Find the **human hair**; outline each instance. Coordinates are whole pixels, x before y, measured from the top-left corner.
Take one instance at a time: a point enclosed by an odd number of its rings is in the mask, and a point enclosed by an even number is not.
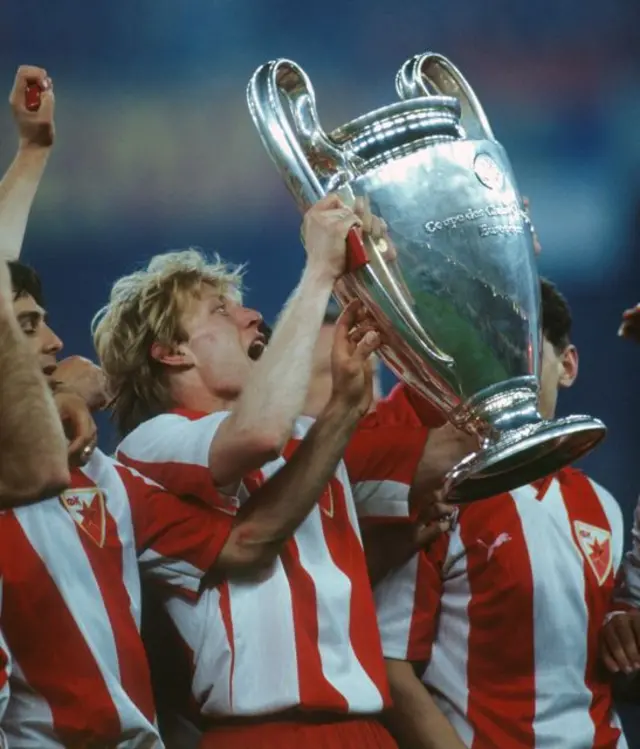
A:
[[[141,423],[173,407],[166,367],[151,356],[152,347],[155,343],[170,348],[187,339],[182,324],[182,316],[190,302],[198,296],[203,285],[209,285],[222,295],[240,300],[242,284],[242,268],[228,265],[218,255],[208,258],[196,248],[185,249],[153,256],[146,268],[132,273],[117,280],[112,287],[108,303],[95,316],[92,322],[93,341],[112,397],[113,418],[121,434],[126,435]]]
[[[16,299],[27,296],[31,296],[39,306],[43,307],[44,303],[41,280],[35,270],[28,266],[16,261],[9,261],[8,265],[14,297]]]
[[[558,353],[564,351],[571,342],[572,320],[571,310],[566,299],[552,282],[542,277],[540,281],[542,308],[542,328],[544,336],[554,347]]]

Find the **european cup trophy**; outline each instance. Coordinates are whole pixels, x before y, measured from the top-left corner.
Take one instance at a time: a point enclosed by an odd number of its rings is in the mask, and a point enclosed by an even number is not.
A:
[[[538,411],[540,350],[539,283],[533,248],[533,233],[505,151],[494,137],[482,107],[461,73],[444,57],[429,52],[406,61],[395,78],[399,101],[360,117],[326,134],[318,118],[313,87],[303,70],[292,61],[280,60],[264,64],[254,74],[248,86],[249,109],[264,145],[302,212],[330,191],[336,193],[350,206],[359,195],[368,199],[373,214],[386,221],[388,238],[374,241],[352,230],[349,236],[349,270],[335,289],[341,303],[358,297],[375,320],[383,338],[381,357],[394,373],[423,396],[457,427],[478,435],[481,447],[451,470],[446,483],[455,502],[468,502],[508,491],[559,470],[591,450],[606,434],[601,421],[583,415],[544,421]]]

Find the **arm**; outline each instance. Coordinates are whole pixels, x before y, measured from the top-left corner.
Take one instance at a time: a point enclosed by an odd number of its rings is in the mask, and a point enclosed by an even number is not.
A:
[[[290,437],[294,421],[302,412],[308,388],[316,341],[335,281],[344,272],[345,256],[345,239],[350,228],[361,221],[334,196],[329,196],[312,207],[305,216],[302,233],[309,257],[300,284],[288,302],[274,330],[269,344],[259,361],[228,419],[222,424],[210,446],[209,466],[218,486],[230,486],[250,471],[277,457]]]
[[[13,311],[9,276],[6,263],[0,262],[0,370],[0,499],[0,510],[20,505],[58,494],[68,486],[70,479],[67,461],[67,443],[53,397],[33,355],[29,350]]]
[[[392,699],[394,706],[386,721],[402,749],[466,749],[464,745],[454,729],[438,707],[427,689],[416,675],[413,665],[406,661],[387,659],[386,663]]]
[[[20,138],[18,152],[0,184],[0,258],[7,260],[17,260],[20,255],[29,215],[38,187],[47,164],[54,137],[53,115],[54,103],[52,84],[44,70],[30,66],[22,66],[17,73],[10,101],[18,127]],[[38,111],[28,111],[25,105],[25,91],[29,84],[39,84],[43,91]]]

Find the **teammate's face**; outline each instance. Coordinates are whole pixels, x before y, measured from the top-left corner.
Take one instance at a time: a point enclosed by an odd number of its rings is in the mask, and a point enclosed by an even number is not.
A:
[[[57,366],[57,355],[62,349],[63,343],[48,325],[46,313],[30,295],[23,295],[14,300],[14,309],[17,319],[31,349],[38,358],[43,372],[48,378],[53,374]]]
[[[183,347],[188,359],[188,364],[198,370],[200,377],[210,391],[221,397],[234,398],[240,393],[253,364],[261,355],[264,349],[265,339],[259,328],[262,319],[259,313],[240,304],[227,297],[222,297],[210,286],[205,285],[198,297],[194,299],[183,319],[183,326],[188,339]]]
[[[570,387],[576,379],[578,371],[578,356],[576,348],[572,345],[567,346],[563,351],[559,352],[547,339],[543,337],[542,359],[541,366],[541,383],[539,399],[539,410],[544,419],[552,419],[555,415],[558,393],[560,387]]]

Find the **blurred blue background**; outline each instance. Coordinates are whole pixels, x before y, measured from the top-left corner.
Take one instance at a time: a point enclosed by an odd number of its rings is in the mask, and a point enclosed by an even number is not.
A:
[[[234,262],[249,261],[248,302],[272,321],[297,279],[304,259],[298,239],[300,218],[261,146],[245,106],[245,86],[254,68],[270,58],[286,56],[302,64],[314,83],[322,121],[328,129],[394,99],[393,77],[399,65],[412,54],[430,49],[451,57],[473,84],[514,164],[523,192],[531,198],[533,215],[543,246],[542,271],[558,284],[572,303],[581,362],[579,382],[561,401],[561,412],[586,412],[603,418],[610,430],[606,444],[584,462],[585,469],[619,498],[629,524],[640,484],[640,442],[636,431],[640,406],[639,351],[616,337],[621,311],[640,300],[640,45],[640,3],[636,0],[482,0],[402,0],[342,0],[339,5],[288,0],[136,0],[132,2],[5,0],[0,4],[0,91],[8,94],[16,67],[22,63],[44,65],[56,82],[58,136],[56,147],[32,216],[24,257],[41,271],[54,325],[65,340],[67,352],[92,355],[88,321],[104,300],[113,280],[156,252],[192,244],[217,251]],[[8,108],[0,112],[0,163],[8,164],[16,144]],[[640,747],[640,732],[630,743]]]

